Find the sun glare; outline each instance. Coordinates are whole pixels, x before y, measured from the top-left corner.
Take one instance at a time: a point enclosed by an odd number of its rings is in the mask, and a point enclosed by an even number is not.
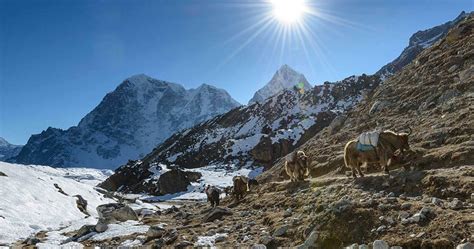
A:
[[[291,24],[300,21],[305,12],[307,12],[307,7],[304,0],[270,0],[273,7],[273,16],[279,21],[284,24]]]

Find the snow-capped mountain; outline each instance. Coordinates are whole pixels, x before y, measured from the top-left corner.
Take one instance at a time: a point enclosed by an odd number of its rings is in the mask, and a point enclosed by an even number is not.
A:
[[[275,160],[287,154],[332,122],[335,117],[349,109],[362,100],[367,91],[376,87],[381,82],[379,76],[372,76],[362,75],[349,77],[341,81],[331,83],[327,82],[303,93],[297,89],[286,89],[268,99],[264,102],[238,108],[183,131],[176,133],[141,160],[136,162],[132,161],[116,170],[114,174],[101,186],[108,189],[135,192],[142,192],[149,181],[153,171],[153,167],[161,163],[167,165],[176,165],[183,168],[198,168],[213,165],[219,168],[234,171],[242,167],[248,168],[264,166],[270,167]]]
[[[148,153],[161,142],[177,131],[187,128],[240,106],[226,91],[203,83],[199,88],[187,90],[178,84],[154,79],[142,74],[133,76],[125,80],[112,92],[107,94],[98,106],[81,120],[78,125],[65,130],[56,129],[51,127],[39,134],[31,136],[28,142],[17,156],[12,159],[13,162],[28,164],[38,164],[65,167],[85,166],[99,168],[114,168],[132,159],[137,159]]]
[[[23,146],[21,145],[15,145],[11,144],[6,140],[4,138],[0,137],[0,161],[4,161],[9,158],[16,156],[21,150]]]
[[[383,80],[399,71],[405,66],[409,64],[413,59],[425,49],[431,46],[438,41],[445,37],[449,30],[460,22],[470,14],[463,11],[460,15],[453,20],[426,30],[420,31],[417,32],[410,37],[408,46],[404,49],[400,56],[391,62],[381,68],[376,74],[381,76]]]
[[[286,89],[297,89],[310,90],[311,86],[306,79],[304,75],[292,69],[292,68],[285,64],[278,70],[276,72],[270,81],[262,88],[257,91],[249,102],[249,104],[256,103],[256,102],[263,103],[267,99],[272,96]]]

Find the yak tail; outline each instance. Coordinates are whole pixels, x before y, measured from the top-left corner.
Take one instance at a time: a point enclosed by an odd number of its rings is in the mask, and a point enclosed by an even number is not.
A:
[[[351,141],[347,143],[344,149],[344,165],[343,167],[350,169],[351,160],[349,156],[349,152],[348,152],[350,144],[353,142]]]

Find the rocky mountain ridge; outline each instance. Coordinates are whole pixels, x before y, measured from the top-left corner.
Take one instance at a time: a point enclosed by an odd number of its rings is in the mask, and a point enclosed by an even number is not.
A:
[[[384,66],[375,73],[378,75],[384,80],[402,69],[406,65],[410,63],[415,57],[425,49],[431,46],[438,41],[445,37],[449,30],[460,22],[470,14],[462,11],[455,19],[429,29],[417,32],[410,37],[408,46],[403,50],[399,57],[398,57],[393,61]]]
[[[14,145],[10,143],[6,140],[4,138],[0,137],[0,161],[4,161],[8,159],[9,158],[16,156],[21,150],[23,146],[21,145]]]
[[[179,84],[154,79],[143,74],[133,76],[125,80],[112,92],[107,94],[98,106],[83,118],[78,125],[65,130],[50,128],[37,135],[33,135],[18,155],[11,160],[16,163],[49,165],[60,167],[72,167],[83,166],[99,168],[114,168],[130,159],[136,159],[143,156],[158,144],[177,131],[184,129],[240,106],[226,91],[206,84],[202,85],[196,89],[187,90]]]

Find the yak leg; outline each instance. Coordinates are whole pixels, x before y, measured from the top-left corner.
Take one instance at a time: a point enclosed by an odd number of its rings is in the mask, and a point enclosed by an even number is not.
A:
[[[357,170],[360,176],[363,177],[364,177],[364,175],[361,170],[361,163],[357,163]],[[364,164],[366,165],[368,163],[365,162]]]
[[[351,165],[352,175],[354,178],[357,178],[355,167]]]

